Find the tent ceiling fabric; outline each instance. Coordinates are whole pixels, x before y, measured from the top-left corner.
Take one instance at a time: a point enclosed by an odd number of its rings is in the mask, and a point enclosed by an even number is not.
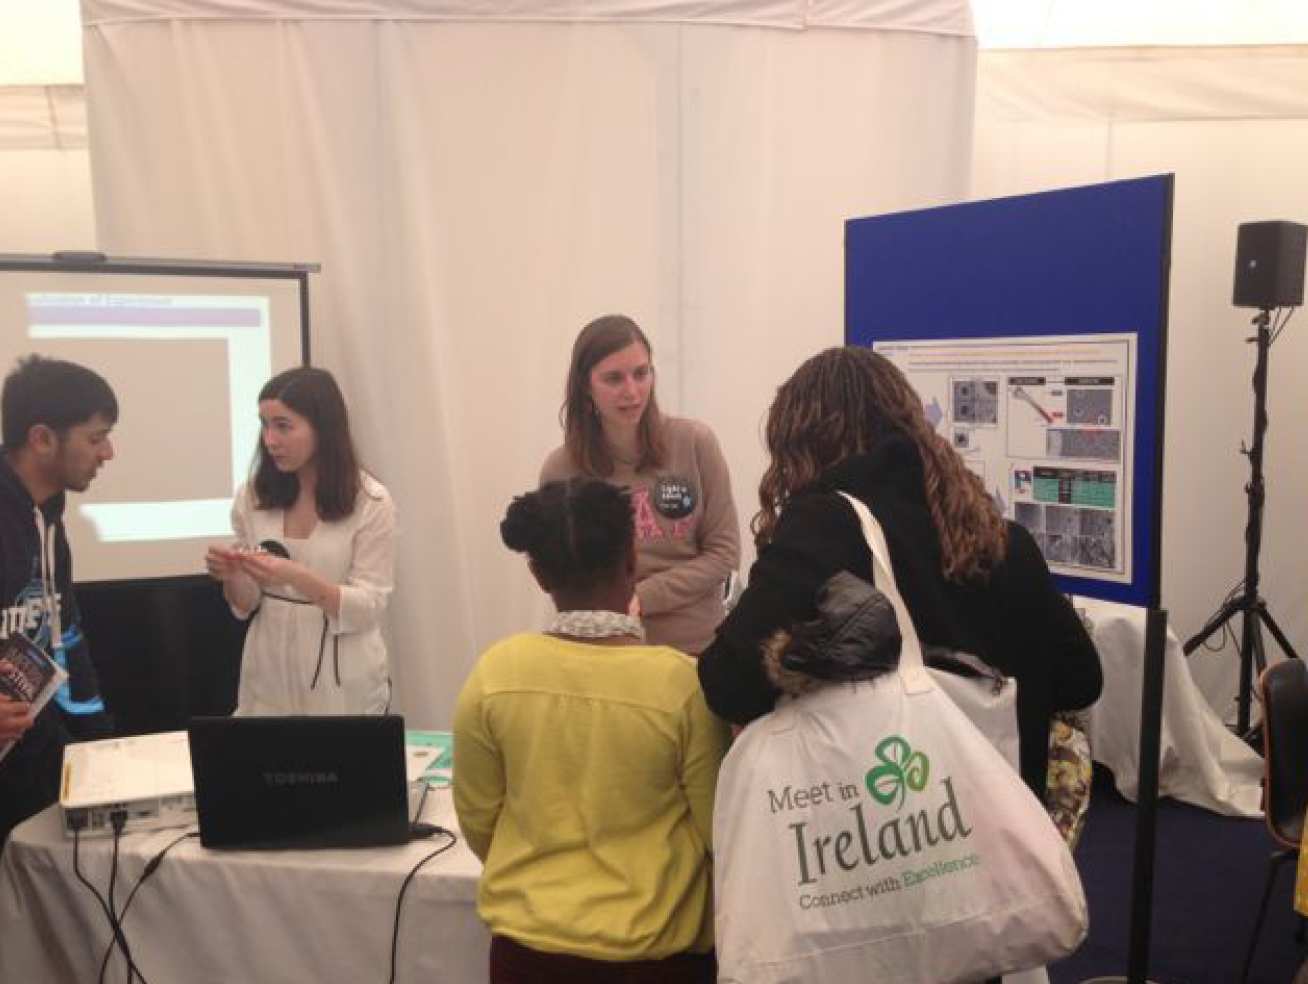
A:
[[[80,25],[77,0],[0,0],[0,87],[22,85],[76,84],[82,81]]]
[[[123,21],[190,18],[326,20],[331,19],[499,21],[542,22],[626,21],[710,24],[788,29],[833,28],[910,31],[970,37],[974,35],[969,0],[370,0],[82,0],[83,20],[87,27]]]
[[[978,58],[977,118],[991,124],[1008,120],[1028,122],[1036,118],[1114,122],[1263,119],[1308,119],[1308,46],[1283,45],[1221,48],[1203,47],[1110,48],[1067,52],[1045,51],[986,51]]]
[[[1054,0],[971,0],[971,16],[966,2],[921,3],[905,0],[803,2],[799,0],[712,2],[609,2],[597,4],[562,0],[465,0],[461,4],[435,0],[300,0],[293,2],[154,0],[84,0],[81,13],[86,22],[169,17],[216,17],[527,18],[564,19],[619,18],[761,24],[785,28],[870,26],[972,36],[974,30],[981,48],[1029,49],[1074,47],[1170,45],[1198,46],[1308,44],[1308,5],[1301,0],[1269,0],[1196,4],[1189,0],[1058,2]],[[80,83],[81,79],[78,0],[0,0],[0,86]]]
[[[87,147],[86,107],[82,85],[53,85],[49,86],[0,86],[0,150],[63,150]]]
[[[1192,0],[1098,0],[1092,3],[1081,0],[972,0],[979,43],[982,48],[1070,48],[1130,46],[1206,46],[1308,44],[1308,5],[1301,0],[1208,0],[1199,3]]]

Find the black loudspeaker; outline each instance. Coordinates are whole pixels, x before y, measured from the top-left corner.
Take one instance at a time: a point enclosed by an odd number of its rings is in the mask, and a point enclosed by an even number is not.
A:
[[[1305,260],[1308,253],[1308,226],[1286,221],[1264,221],[1240,224],[1238,230],[1233,299],[1233,305],[1241,307],[1264,308],[1294,307],[1302,304],[1304,292]]]

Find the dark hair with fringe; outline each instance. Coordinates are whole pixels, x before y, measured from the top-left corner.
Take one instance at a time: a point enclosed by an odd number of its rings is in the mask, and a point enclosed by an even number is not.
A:
[[[639,343],[652,359],[652,349],[647,337],[632,318],[620,314],[610,314],[594,319],[583,328],[574,342],[560,414],[567,449],[576,466],[587,474],[606,478],[614,472],[614,462],[605,441],[602,428],[590,391],[590,373],[599,362],[633,343]],[[662,417],[652,388],[638,427],[639,455],[635,470],[658,467],[665,461]]]
[[[116,423],[119,411],[116,397],[106,380],[94,371],[74,363],[33,354],[19,359],[4,381],[0,404],[3,421],[3,444],[6,450],[16,451],[26,446],[31,428],[40,424],[50,427],[62,439],[70,427],[87,422],[99,412],[110,424]]]
[[[615,577],[628,557],[634,535],[634,524],[628,492],[595,478],[581,477],[547,483],[537,490],[513,498],[500,525],[501,540],[512,550],[527,554],[548,589],[589,590]]]
[[[1007,550],[1006,524],[978,476],[970,471],[952,446],[927,423],[920,398],[899,369],[882,356],[866,348],[849,346],[828,349],[804,362],[778,390],[766,423],[766,442],[771,459],[759,485],[760,508],[750,524],[759,548],[770,541],[782,509],[792,494],[816,481],[827,469],[852,456],[870,450],[886,437],[898,433],[908,438],[916,448],[923,464],[926,500],[941,545],[944,577],[955,582],[985,580]]]
[[[352,514],[361,489],[360,468],[351,436],[345,400],[333,376],[324,369],[297,366],[270,379],[259,392],[258,401],[277,399],[296,413],[306,418],[313,428],[316,439],[315,459],[317,470],[315,505],[318,516],[327,522],[342,519]],[[253,486],[258,509],[290,508],[299,496],[299,476],[278,470],[261,439],[256,453]]]

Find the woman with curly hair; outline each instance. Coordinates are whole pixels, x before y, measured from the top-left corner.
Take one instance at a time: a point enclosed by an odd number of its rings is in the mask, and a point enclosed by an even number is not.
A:
[[[840,492],[862,499],[883,528],[897,582],[922,644],[970,652],[1017,680],[1021,775],[1040,799],[1044,800],[1051,712],[1086,707],[1101,693],[1102,677],[1098,655],[1077,614],[1055,586],[1037,545],[1025,528],[1003,519],[978,478],[927,421],[920,398],[897,367],[868,348],[831,348],[807,360],[779,389],[768,416],[765,439],[772,459],[760,483],[760,508],[752,523],[759,552],[748,587],[699,662],[699,676],[711,709],[742,725],[770,711],[778,694],[762,666],[762,646],[778,630],[815,619],[818,589],[840,570],[871,582],[871,558],[857,519]]]

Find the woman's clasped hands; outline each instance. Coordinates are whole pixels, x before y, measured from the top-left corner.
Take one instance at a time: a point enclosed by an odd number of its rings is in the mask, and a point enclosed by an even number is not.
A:
[[[281,584],[296,584],[297,575],[304,570],[301,564],[258,547],[247,547],[239,544],[229,547],[211,546],[206,553],[206,567],[209,575],[216,580],[225,582],[240,574],[245,574],[263,587]]]

